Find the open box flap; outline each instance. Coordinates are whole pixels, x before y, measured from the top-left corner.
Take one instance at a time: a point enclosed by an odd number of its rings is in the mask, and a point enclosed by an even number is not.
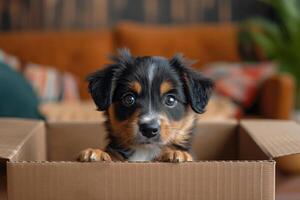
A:
[[[37,157],[45,157],[45,152],[43,147],[43,143],[45,131],[44,124],[42,121],[34,120],[17,119],[7,118],[2,118],[0,121],[0,162],[9,160],[12,161],[19,160],[23,160],[29,157],[36,156],[37,153],[32,152],[37,149],[34,147],[41,146],[37,148],[39,148],[41,152],[39,152]],[[37,144],[40,142],[42,144]]]
[[[265,154],[271,158],[275,158],[289,155],[294,154],[300,153],[300,125],[293,121],[281,120],[241,120],[240,125],[242,129],[244,129],[257,144]]]

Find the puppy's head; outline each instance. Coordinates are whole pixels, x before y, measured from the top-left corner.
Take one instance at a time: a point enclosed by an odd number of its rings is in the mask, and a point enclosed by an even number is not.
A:
[[[179,145],[189,139],[187,133],[192,128],[196,113],[203,113],[211,92],[212,82],[187,66],[187,64],[181,56],[176,56],[170,60],[160,57],[135,57],[131,56],[128,50],[120,50],[118,56],[112,58],[114,64],[109,65],[108,67],[89,76],[89,90],[94,101],[100,111],[106,111],[108,119],[108,124],[111,131],[110,134],[122,145],[128,147],[134,147],[153,144],[162,145],[173,143]]]

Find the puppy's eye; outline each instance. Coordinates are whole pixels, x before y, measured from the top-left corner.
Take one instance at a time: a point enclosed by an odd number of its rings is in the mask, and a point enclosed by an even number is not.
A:
[[[173,107],[177,104],[177,102],[176,98],[172,95],[168,95],[166,96],[165,96],[164,100],[164,104],[167,106],[172,108]]]
[[[132,105],[135,103],[135,99],[136,100],[134,95],[130,93],[125,95],[124,95],[121,100],[123,105],[127,107],[133,106]]]

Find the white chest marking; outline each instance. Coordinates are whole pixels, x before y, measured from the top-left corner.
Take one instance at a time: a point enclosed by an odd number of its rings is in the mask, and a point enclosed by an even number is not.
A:
[[[154,145],[150,145],[152,146],[149,146],[141,148],[137,148],[134,153],[128,160],[131,161],[151,161],[157,156],[158,156],[161,151],[161,150],[158,146]]]

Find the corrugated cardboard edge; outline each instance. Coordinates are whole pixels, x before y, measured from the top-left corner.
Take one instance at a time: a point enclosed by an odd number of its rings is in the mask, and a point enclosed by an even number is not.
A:
[[[156,200],[165,200],[169,199],[176,200],[187,199],[185,200],[200,199],[210,200],[223,199],[239,200],[243,199],[254,200],[274,200],[275,194],[275,161],[200,161],[175,164],[171,163],[130,163],[126,162],[90,163],[66,162],[8,162],[8,192],[10,200],[34,199],[44,200],[49,199],[102,199],[117,200],[126,199],[139,200],[143,199]]]
[[[43,129],[45,128],[44,123],[43,121],[37,120],[18,119],[12,118],[2,118],[1,120],[0,118],[0,123],[15,123],[15,126],[26,126],[26,128],[30,130],[20,138],[18,138],[19,142],[13,146],[10,146],[8,150],[7,148],[7,144],[3,143],[5,142],[4,140],[2,144],[0,140],[0,159],[8,161],[14,161],[26,143],[33,135],[37,130],[38,129]],[[0,126],[0,135],[1,133],[1,128]],[[12,135],[15,132],[11,132]],[[14,128],[13,126],[12,129]]]
[[[281,120],[241,120],[240,124],[240,128],[242,128],[253,140],[270,159],[300,153],[300,125],[293,121]]]
[[[0,199],[7,199],[7,191],[6,186],[7,178],[6,167],[7,161],[28,160],[32,159],[41,160],[46,159],[46,154],[45,131],[44,122],[37,120],[20,119],[12,118],[0,118],[0,135],[2,134],[4,140],[0,140]],[[17,138],[11,138],[15,136]],[[8,138],[8,140],[5,139]],[[36,150],[39,149],[39,151]]]

